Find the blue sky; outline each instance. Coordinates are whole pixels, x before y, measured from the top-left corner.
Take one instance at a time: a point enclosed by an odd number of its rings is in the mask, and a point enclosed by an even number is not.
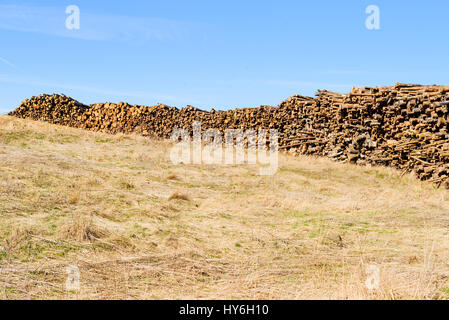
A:
[[[318,88],[346,92],[353,86],[391,85],[397,82],[432,84],[449,84],[449,26],[447,22],[448,0],[410,1],[396,0],[296,1],[210,1],[151,1],[130,0],[126,1],[81,0],[35,1],[0,1],[0,113],[5,113],[17,107],[25,98],[42,93],[63,93],[85,103],[126,101],[132,104],[151,105],[161,103],[182,107],[188,104],[205,109],[223,109],[258,106],[262,104],[276,105],[284,99],[294,94],[313,95]],[[366,7],[372,4],[380,8],[380,30],[369,30],[365,27]],[[80,30],[66,30],[66,8],[69,4],[80,7]]]

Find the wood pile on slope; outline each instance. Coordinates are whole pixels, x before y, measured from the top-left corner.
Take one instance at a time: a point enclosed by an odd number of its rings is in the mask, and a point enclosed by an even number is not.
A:
[[[26,100],[9,115],[91,130],[113,133],[123,132],[168,138],[175,127],[191,130],[193,121],[201,121],[202,129],[216,128],[222,131],[226,129],[278,129],[280,138],[279,143],[280,149],[293,153],[326,156],[337,161],[347,161],[360,164],[374,164],[392,166],[406,171],[415,171],[420,179],[427,180],[449,188],[449,127],[448,123],[449,87],[399,84],[392,87],[376,87],[354,88],[347,94],[343,94],[320,90],[315,98],[294,95],[276,107],[266,106],[220,111],[203,111],[190,106],[180,109],[164,105],[148,106],[131,105],[122,102],[118,104],[102,103],[86,106],[66,96],[54,95],[43,95]]]

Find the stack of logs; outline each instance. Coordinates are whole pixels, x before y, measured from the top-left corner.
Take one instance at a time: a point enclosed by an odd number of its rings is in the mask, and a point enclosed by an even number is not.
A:
[[[175,127],[191,130],[193,121],[201,121],[202,129],[216,128],[222,131],[226,129],[277,129],[279,133],[279,143],[280,149],[296,154],[304,154],[326,156],[337,161],[390,166],[398,168],[404,172],[415,171],[420,179],[430,181],[449,188],[449,126],[448,121],[449,87],[399,84],[392,87],[376,87],[354,88],[347,95],[320,89],[315,98],[294,95],[276,107],[266,106],[220,111],[203,111],[190,106],[180,109],[164,105],[148,106],[131,105],[122,102],[118,104],[102,103],[86,106],[66,96],[54,95],[43,95],[26,100],[9,115],[91,130],[113,133],[131,133],[168,138]]]

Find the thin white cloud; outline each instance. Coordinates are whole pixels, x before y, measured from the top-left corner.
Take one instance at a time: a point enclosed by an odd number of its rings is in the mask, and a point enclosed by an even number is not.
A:
[[[68,16],[65,12],[65,7],[40,7],[24,5],[0,5],[0,29],[11,30],[25,32],[31,32],[56,36],[92,40],[107,41],[111,40],[144,42],[150,40],[171,40],[186,37],[192,33],[201,30],[201,26],[196,23],[157,18],[147,18],[113,15],[94,14],[86,11],[80,6],[80,30],[68,30],[65,25],[65,21]]]
[[[6,59],[1,57],[0,56],[0,61],[15,69],[17,69],[17,67],[12,63]]]

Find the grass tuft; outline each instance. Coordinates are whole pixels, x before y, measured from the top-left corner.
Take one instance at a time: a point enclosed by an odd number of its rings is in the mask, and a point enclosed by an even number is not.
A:
[[[191,200],[189,196],[186,194],[181,193],[177,192],[172,193],[168,199],[169,201],[172,200],[178,200],[189,201]]]

